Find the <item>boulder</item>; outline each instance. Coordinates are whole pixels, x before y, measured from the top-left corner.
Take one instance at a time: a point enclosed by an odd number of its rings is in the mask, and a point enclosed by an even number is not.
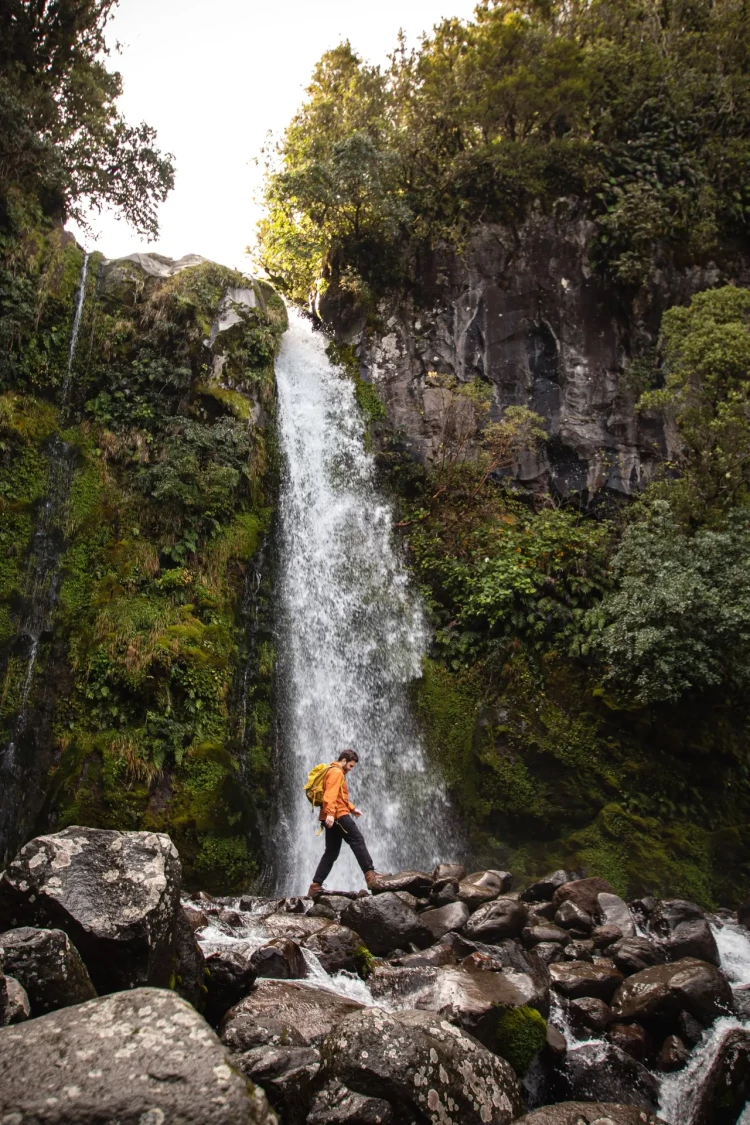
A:
[[[668,1035],[662,1044],[656,1060],[656,1066],[658,1070],[668,1073],[682,1069],[687,1062],[690,1055],[690,1049],[684,1041],[677,1035]]]
[[[474,885],[487,887],[496,890],[498,894],[506,894],[512,889],[513,877],[510,872],[494,870],[490,869],[473,873],[465,877],[462,881]]]
[[[376,885],[372,889],[373,894],[404,891],[418,898],[429,896],[433,883],[433,877],[428,873],[417,871],[405,871],[386,876],[378,880]]]
[[[361,1009],[363,1005],[327,990],[298,982],[265,979],[259,981],[250,993],[226,1014],[220,1030],[221,1039],[232,1051],[239,1052],[264,1044],[278,1034],[294,1045],[319,1047],[325,1038],[346,1016]]]
[[[619,928],[624,938],[631,938],[636,936],[635,924],[629,909],[625,901],[615,894],[602,892],[597,895],[598,907],[598,917],[603,925],[615,926]]]
[[[468,937],[491,942],[498,941],[519,936],[526,923],[527,911],[526,905],[516,899],[503,897],[479,907],[465,924],[464,931]]]
[[[543,941],[532,946],[534,952],[548,965],[557,962],[566,960],[565,951],[565,947],[558,942],[553,942]]]
[[[261,1086],[274,1109],[278,1110],[285,1125],[302,1125],[306,1118],[313,1094],[313,1085],[320,1069],[320,1052],[314,1048],[308,1047],[266,1044],[232,1056],[232,1063],[249,1079]]]
[[[664,1125],[661,1118],[645,1111],[638,1106],[587,1101],[585,1102],[567,1102],[543,1107],[519,1119],[515,1125]]]
[[[459,902],[455,902],[438,908],[426,910],[419,915],[420,923],[427,927],[436,941],[443,937],[448,932],[461,930],[469,919],[469,910],[465,903]]]
[[[453,965],[457,964],[458,956],[450,939],[455,935],[449,933],[442,939],[429,948],[391,960],[392,965],[407,967],[415,967]]]
[[[373,969],[368,977],[368,989],[374,1001],[382,1006],[390,1008],[415,1008],[419,1000],[425,1000],[425,1007],[431,1007],[429,1001],[433,994],[433,990],[437,975],[437,967],[428,965],[424,966],[393,966],[380,964]]]
[[[464,902],[468,907],[471,912],[498,897],[499,892],[493,887],[463,881],[458,884],[457,896],[459,901]]]
[[[447,879],[436,882],[433,886],[429,900],[432,907],[441,907],[454,903],[458,901],[459,887],[458,881],[453,879]]]
[[[563,870],[558,870],[531,884],[521,892],[520,897],[523,901],[530,903],[535,902],[552,901],[556,890],[570,881],[570,874]]]
[[[647,938],[637,936],[619,940],[607,949],[607,953],[612,959],[619,970],[626,976],[631,975],[651,966],[664,963],[666,959],[664,950],[660,944]]]
[[[285,938],[276,938],[256,949],[251,955],[251,963],[257,978],[271,978],[287,980],[307,977],[307,964],[301,949],[295,941]]]
[[[732,1125],[746,1119],[746,1108],[750,1103],[750,1029],[734,1028],[726,1033],[700,1089],[691,1120],[691,1125]]]
[[[528,904],[528,923],[530,926],[554,921],[556,911],[552,901]]]
[[[508,1125],[521,1113],[521,1093],[518,1080],[507,1062],[488,1051],[472,1037],[432,1012],[408,1011],[389,1014],[378,1008],[369,1008],[347,1017],[326,1041],[322,1051],[326,1074],[361,1094],[382,1099],[403,1107],[407,1120],[438,1121],[445,1125]]]
[[[466,869],[462,865],[456,864],[438,864],[431,875],[434,883],[449,879],[459,882],[466,877]]]
[[[96,992],[80,955],[66,934],[60,930],[44,930],[28,926],[0,933],[0,958],[6,971],[19,981],[27,993],[35,1016],[41,1015],[53,1010],[95,998]]]
[[[202,949],[196,939],[188,917],[184,909],[180,906],[177,912],[175,926],[175,990],[200,1011],[204,1011],[206,994],[205,971],[205,959]]]
[[[336,923],[332,923],[306,940],[304,946],[317,956],[324,969],[331,974],[344,970],[355,972],[361,966],[364,947],[361,937],[349,927]]]
[[[656,903],[649,920],[649,931],[661,939],[669,959],[674,961],[688,957],[696,958],[717,966],[721,963],[717,945],[709,924],[702,910],[696,904],[683,900],[662,900]]]
[[[638,1024],[630,1024],[615,1022],[609,1028],[607,1035],[609,1041],[629,1055],[639,1061],[643,1061],[647,1050],[647,1038],[645,1030]]]
[[[602,925],[594,928],[590,934],[596,948],[602,949],[613,944],[622,939],[622,932],[617,926],[611,925]]]
[[[81,955],[96,990],[101,994],[146,985],[168,987],[175,968],[175,934],[181,869],[178,854],[169,837],[163,834],[69,827],[59,833],[37,837],[25,845],[0,878],[0,928],[7,929],[25,926],[63,929]]]
[[[227,1011],[241,1000],[251,990],[256,978],[256,969],[252,962],[252,950],[248,947],[244,949],[234,946],[226,946],[216,950],[207,957],[205,963],[206,998],[205,1003],[205,1014],[208,1021],[214,1026],[218,1024]]]
[[[595,949],[593,941],[589,940],[574,940],[564,947],[563,952],[564,961],[585,961],[592,962]]]
[[[209,918],[206,912],[199,909],[191,903],[187,903],[183,905],[183,912],[193,933],[195,933],[209,925]]]
[[[331,923],[329,919],[315,916],[280,913],[274,913],[263,918],[262,925],[272,938],[289,938],[301,944]]]
[[[390,1125],[393,1121],[393,1112],[389,1103],[382,1099],[369,1097],[355,1093],[339,1082],[334,1080],[327,1083],[316,1094],[306,1121],[306,1125]]]
[[[238,906],[241,911],[252,914],[258,918],[263,918],[283,911],[284,899],[272,899],[260,896],[241,896],[238,901]]]
[[[566,930],[551,923],[524,928],[521,935],[522,942],[526,947],[531,948],[540,943],[557,943],[561,945],[567,945],[571,940],[570,936]]]
[[[288,913],[297,914],[307,914],[312,908],[315,902],[312,898],[301,896],[291,896],[283,900],[280,910]]]
[[[592,929],[593,923],[591,915],[571,900],[565,900],[554,915],[554,920],[557,925],[566,929],[574,929],[584,932],[588,932]]]
[[[3,994],[0,1000],[0,1025],[5,1026],[21,1023],[30,1018],[31,1014],[31,1006],[28,995],[19,981],[13,976],[5,975],[0,978],[0,990]]]
[[[591,997],[581,997],[570,1001],[568,1008],[568,1014],[572,1022],[577,1029],[583,1028],[598,1033],[603,1033],[615,1020],[614,1014],[608,1004],[601,1000]]]
[[[594,919],[598,920],[598,897],[600,893],[614,894],[614,889],[605,879],[593,877],[574,880],[566,883],[556,889],[552,899],[554,905],[557,910],[564,901],[572,901]]]
[[[420,917],[393,892],[386,892],[374,896],[358,899],[350,903],[341,916],[342,923],[360,935],[367,948],[375,955],[383,955],[397,948],[407,948],[412,942],[421,948],[432,944],[433,936],[429,928],[422,923]]]
[[[417,1009],[437,1012],[457,1022],[492,1050],[496,1048],[495,1036],[498,1023],[499,1009],[530,1007],[546,1015],[549,1009],[549,994],[531,974],[506,969],[501,972],[489,972],[462,967],[447,967],[436,970],[433,980],[416,994],[412,1006]]]
[[[566,1052],[564,1073],[569,1097],[578,1100],[605,1101],[634,1106],[649,1113],[656,1110],[659,1097],[659,1083],[645,1066],[613,1044],[602,1041],[584,1044]]]
[[[0,1054],[4,1061],[0,1074],[0,1119],[9,1122],[42,1122],[46,1125],[90,1125],[94,1122],[116,1122],[120,1125],[140,1125],[179,1121],[183,1125],[269,1125],[275,1120],[261,1091],[252,1088],[229,1064],[224,1049],[199,1012],[170,990],[142,988],[106,996],[56,1011],[17,1026],[0,1030]],[[33,1081],[19,1081],[21,1075],[33,1076]]]
[[[549,968],[553,988],[568,999],[575,999],[583,997],[591,997],[603,1000],[608,1002],[623,980],[623,976],[618,970],[587,962],[573,961],[574,962],[552,963]]]
[[[732,993],[726,978],[711,964],[692,958],[685,958],[676,963],[653,966],[625,979],[613,997],[612,1006],[618,1018],[626,1020],[675,1022],[682,1011],[686,1011],[704,1026],[708,1026],[717,1017],[731,1009]]]

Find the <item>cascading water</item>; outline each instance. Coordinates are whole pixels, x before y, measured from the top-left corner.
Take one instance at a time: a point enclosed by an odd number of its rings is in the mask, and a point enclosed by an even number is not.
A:
[[[27,569],[24,604],[19,623],[18,642],[26,662],[16,717],[11,736],[0,759],[0,787],[2,794],[0,805],[0,860],[11,858],[17,847],[21,814],[28,778],[21,749],[29,724],[30,697],[42,639],[49,630],[59,591],[60,576],[59,565],[64,547],[63,521],[76,461],[76,449],[56,436],[49,449],[49,484],[46,498],[33,536]],[[85,299],[89,256],[87,252],[84,256],[76,299],[65,375],[60,396],[61,416],[67,412],[74,361]]]
[[[376,488],[374,459],[365,449],[364,430],[351,381],[325,355],[326,339],[294,311],[277,362],[280,440],[286,464],[280,505],[279,584],[281,755],[280,804],[276,833],[278,893],[301,893],[308,886],[324,845],[303,790],[308,771],[319,762],[332,760],[346,747],[356,748],[361,760],[350,779],[350,796],[366,813],[361,823],[378,870],[429,867],[437,860],[456,854],[458,843],[445,791],[427,764],[408,698],[408,683],[419,676],[428,636],[421,609],[392,543],[392,510]],[[359,889],[364,881],[346,845],[329,882],[340,889]]]

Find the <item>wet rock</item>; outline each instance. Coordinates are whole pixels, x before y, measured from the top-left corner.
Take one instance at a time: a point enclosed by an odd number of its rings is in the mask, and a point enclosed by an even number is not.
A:
[[[43,1122],[47,1125],[89,1125],[93,1122],[117,1122],[121,1125],[178,1121],[187,1125],[270,1125],[273,1120],[262,1092],[251,1088],[229,1065],[225,1051],[202,1017],[188,1003],[169,990],[143,988],[106,996],[44,1015],[19,1026],[0,1030],[0,1054],[4,1058],[0,1076],[0,1118],[8,1122]],[[33,1075],[33,1081],[18,1081],[21,1074]]]
[[[548,965],[556,962],[565,961],[565,947],[558,942],[554,942],[542,941],[533,946],[534,952]]]
[[[259,981],[250,993],[226,1014],[220,1030],[221,1040],[233,1051],[240,1052],[262,1044],[258,1037],[264,1032],[269,1022],[276,1029],[280,1028],[294,1045],[319,1047],[323,1040],[348,1015],[362,1008],[358,1002],[339,996],[327,990],[295,982],[265,979]]]
[[[625,901],[615,894],[607,893],[599,893],[597,897],[598,905],[598,917],[603,925],[615,926],[619,928],[624,938],[636,937],[635,924]]]
[[[647,938],[640,937],[622,938],[608,948],[607,952],[614,962],[618,969],[626,975],[631,975],[651,966],[664,963],[666,959],[665,951],[660,944]]]
[[[443,965],[456,964],[460,956],[454,948],[452,940],[455,935],[450,933],[432,946],[415,953],[410,953],[396,959],[391,959],[391,964],[407,967],[417,967],[430,966],[437,967]]]
[[[393,892],[385,892],[374,896],[358,899],[350,904],[341,916],[342,923],[348,926],[360,935],[365,945],[373,954],[380,955],[386,954],[391,950],[414,943],[421,948],[431,945],[433,938],[431,931],[422,922],[419,916]]]
[[[385,1005],[403,1008],[414,1008],[419,997],[429,1001],[437,975],[437,967],[432,965],[412,966],[395,966],[377,965],[368,977],[368,988],[373,999]]]
[[[271,1045],[262,1045],[232,1056],[232,1062],[245,1076],[262,1087],[271,1104],[280,1114],[285,1125],[301,1125],[305,1120],[313,1095],[313,1085],[320,1069],[321,1058],[318,1050],[308,1047]]]
[[[479,886],[487,887],[491,889],[496,890],[498,895],[504,895],[511,891],[513,880],[513,875],[509,872],[489,869],[473,873],[465,877],[462,882]]]
[[[404,891],[396,891],[395,893],[401,900],[406,905],[415,912],[419,910],[420,903],[428,904],[430,900],[423,900],[408,892]]]
[[[458,900],[466,904],[470,911],[474,911],[483,905],[497,898],[499,893],[495,888],[462,881],[458,885]]]
[[[618,1017],[625,1020],[652,1021],[674,1021],[684,1009],[706,1027],[719,1015],[729,1010],[732,1000],[731,991],[725,977],[711,964],[692,958],[685,958],[676,963],[654,966],[625,979],[613,997],[612,1007]]]
[[[690,956],[717,966],[721,964],[716,942],[704,913],[696,904],[683,900],[662,900],[657,902],[651,914],[649,925],[649,931],[661,939],[669,959],[675,961]]]
[[[389,1103],[382,1099],[369,1097],[355,1093],[339,1082],[334,1080],[329,1082],[316,1094],[306,1121],[307,1125],[390,1125],[393,1121],[393,1112]]]
[[[205,974],[205,958],[202,950],[195,937],[185,910],[179,906],[175,923],[175,961],[174,984],[175,990],[199,1011],[204,1011],[206,993]]]
[[[748,896],[738,908],[737,915],[740,926],[741,925],[747,929],[750,929],[750,896]]]
[[[598,897],[601,893],[614,894],[614,889],[605,879],[593,877],[574,880],[564,884],[555,890],[552,901],[556,909],[559,909],[563,902],[570,901],[587,913],[594,919],[599,920],[598,912],[599,908]]]
[[[455,902],[448,905],[422,912],[419,917],[422,924],[428,927],[435,940],[442,938],[446,933],[462,929],[470,917],[468,908],[463,902]]]
[[[654,1112],[658,1106],[659,1088],[658,1082],[643,1064],[634,1059],[613,1044],[602,1041],[583,1045],[568,1051],[565,1060],[565,1076],[569,1098],[578,1100],[603,1101],[635,1106],[648,1112]]]
[[[235,947],[224,947],[209,954],[205,961],[205,977],[206,989],[205,1014],[208,1021],[215,1026],[220,1022],[225,1013],[242,999],[251,990],[256,978],[256,969],[252,962],[252,950],[247,947],[244,951]]]
[[[168,987],[174,970],[176,916],[179,909],[180,862],[177,852],[168,835],[72,827],[58,833],[36,838],[25,845],[0,878],[0,927],[5,930],[24,926],[63,929],[80,953],[96,990],[101,994],[146,984]]]
[[[575,940],[563,948],[564,960],[571,961],[584,961],[593,962],[594,944],[592,940]]]
[[[690,1055],[690,1049],[684,1041],[677,1035],[668,1035],[662,1044],[657,1057],[656,1066],[658,1070],[669,1073],[682,1069],[685,1065]]]
[[[569,882],[570,878],[569,873],[563,870],[558,870],[530,885],[521,892],[520,896],[521,900],[529,903],[533,902],[552,901],[555,891],[560,887]]]
[[[355,972],[360,967],[363,950],[362,937],[347,926],[333,923],[305,940],[305,947],[317,956],[324,969],[331,974],[344,970]]]
[[[376,886],[372,888],[373,895],[388,892],[397,892],[402,891],[413,895],[418,898],[429,896],[433,883],[433,877],[428,873],[416,871],[409,871],[392,874],[379,880]]]
[[[31,1014],[31,1005],[26,991],[20,982],[13,976],[6,975],[0,977],[0,991],[3,995],[0,999],[0,1025],[5,1026],[21,1023],[30,1018]]]
[[[297,914],[306,914],[312,909],[314,902],[312,898],[300,896],[287,897],[283,902],[283,910],[288,913]]]
[[[690,1125],[733,1125],[740,1122],[750,1101],[750,1030],[735,1028],[728,1031],[701,1087]]]
[[[443,880],[454,880],[458,883],[466,877],[466,869],[462,865],[456,864],[438,864],[432,874],[433,882],[437,883]]]
[[[283,911],[284,899],[272,899],[260,896],[241,896],[238,901],[238,905],[240,910],[254,915],[258,918],[263,918]]]
[[[356,1092],[397,1104],[420,1122],[435,1120],[459,1122],[463,1125],[507,1125],[521,1113],[520,1085],[510,1065],[487,1050],[472,1037],[433,1013],[410,1011],[388,1014],[379,1008],[364,1010],[346,1018],[324,1044],[322,1051],[326,1073]]]
[[[622,932],[617,926],[611,925],[602,925],[594,928],[591,933],[591,938],[594,942],[595,948],[605,948],[613,944],[622,939]]]
[[[528,904],[528,925],[532,926],[554,921],[556,911],[552,902],[544,902]]]
[[[630,1105],[585,1101],[587,1102],[568,1102],[543,1107],[519,1119],[516,1125],[664,1125],[662,1119],[636,1106]]]
[[[592,997],[582,997],[570,1001],[568,1007],[569,1017],[577,1029],[585,1029],[598,1033],[602,1033],[614,1022],[615,1017],[610,1006],[603,1001]]]
[[[243,917],[236,909],[220,909],[216,914],[216,920],[229,930],[241,929],[243,925]]]
[[[60,930],[44,930],[28,926],[0,933],[0,959],[6,972],[15,977],[24,988],[32,1005],[35,1016],[66,1006],[83,1002],[96,997],[96,992],[80,955],[66,934]]]
[[[525,925],[527,916],[527,907],[518,900],[503,897],[479,907],[471,916],[464,926],[464,931],[468,937],[490,942],[502,940],[519,936]]]
[[[607,1034],[610,1042],[638,1061],[644,1061],[647,1049],[647,1038],[645,1030],[637,1024],[630,1024],[615,1022],[610,1027]]]
[[[459,893],[459,884],[457,880],[451,879],[437,881],[433,886],[430,896],[430,905],[436,908],[449,905],[457,902]]]
[[[557,925],[566,929],[576,929],[585,932],[591,931],[593,924],[591,915],[571,900],[565,900],[554,915],[554,920]]]
[[[571,940],[570,936],[566,930],[551,923],[524,928],[521,935],[521,940],[526,947],[530,948],[542,943],[555,943],[566,946]]]
[[[575,962],[553,963],[549,967],[553,988],[569,999],[576,999],[582,997],[594,997],[608,1002],[624,978],[618,970],[586,962]]]
[[[549,1009],[549,993],[534,975],[504,968],[501,972],[489,972],[457,966],[438,969],[432,982],[415,996],[412,1006],[417,1009],[438,1012],[459,1022],[461,1026],[479,1039],[492,1050],[495,1046],[494,1039],[499,1008],[533,1007],[546,1016]]]
[[[189,903],[183,905],[183,911],[193,934],[209,925],[209,919],[206,912],[197,908]]]
[[[750,987],[733,988],[733,997],[734,1011],[738,1018],[744,1021],[750,1020]]]
[[[691,1048],[696,1046],[703,1039],[704,1029],[702,1024],[686,1011],[682,1011],[677,1018],[677,1030],[678,1034]]]
[[[303,915],[276,913],[263,918],[263,925],[271,937],[278,937],[289,938],[301,944],[313,935],[326,928],[330,923],[329,919],[308,915]]]
[[[251,962],[257,978],[269,978],[286,980],[303,978],[307,976],[307,965],[300,946],[293,940],[286,938],[277,938],[259,947],[252,953]]]

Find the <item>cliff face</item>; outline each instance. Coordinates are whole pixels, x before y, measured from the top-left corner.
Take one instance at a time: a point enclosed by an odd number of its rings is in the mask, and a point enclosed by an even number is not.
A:
[[[105,262],[96,254],[85,263],[80,247],[55,231],[41,232],[23,276],[37,313],[9,328],[16,337],[0,371],[0,547],[0,764],[4,797],[0,828],[1,851],[11,857],[32,832],[71,824],[168,831],[178,843],[189,879],[224,889],[249,882],[261,863],[259,823],[268,789],[273,646],[261,604],[268,576],[262,553],[276,497],[274,356],[287,319],[283,304],[269,287],[193,255],[176,262],[152,254]]]
[[[319,301],[318,313],[339,340],[354,345],[366,379],[376,385],[387,408],[391,425],[416,460],[430,459],[439,438],[439,393],[425,380],[431,370],[465,381],[480,377],[492,383],[494,419],[509,405],[526,405],[543,417],[550,437],[539,456],[527,457],[513,472],[524,487],[578,494],[585,504],[604,491],[628,497],[651,479],[656,464],[674,452],[675,438],[659,417],[636,413],[634,407],[639,391],[631,362],[655,344],[662,311],[671,304],[686,302],[695,291],[728,281],[727,273],[714,266],[681,270],[667,262],[655,277],[648,298],[635,299],[607,284],[592,262],[593,223],[562,201],[550,215],[538,211],[516,227],[494,224],[479,225],[463,254],[443,246],[412,261],[413,283],[408,290],[387,296],[369,316],[334,281]]]

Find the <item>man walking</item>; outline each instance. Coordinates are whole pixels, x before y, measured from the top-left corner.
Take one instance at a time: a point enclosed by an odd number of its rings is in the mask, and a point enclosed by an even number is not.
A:
[[[346,777],[359,760],[356,751],[347,748],[341,752],[337,761],[332,762],[325,775],[324,788],[320,817],[325,827],[325,852],[318,866],[308,892],[308,897],[313,897],[322,891],[324,883],[340,853],[342,840],[346,840],[363,872],[368,888],[372,889],[383,876],[376,872],[364,838],[353,817],[362,817],[362,812],[350,801]]]

